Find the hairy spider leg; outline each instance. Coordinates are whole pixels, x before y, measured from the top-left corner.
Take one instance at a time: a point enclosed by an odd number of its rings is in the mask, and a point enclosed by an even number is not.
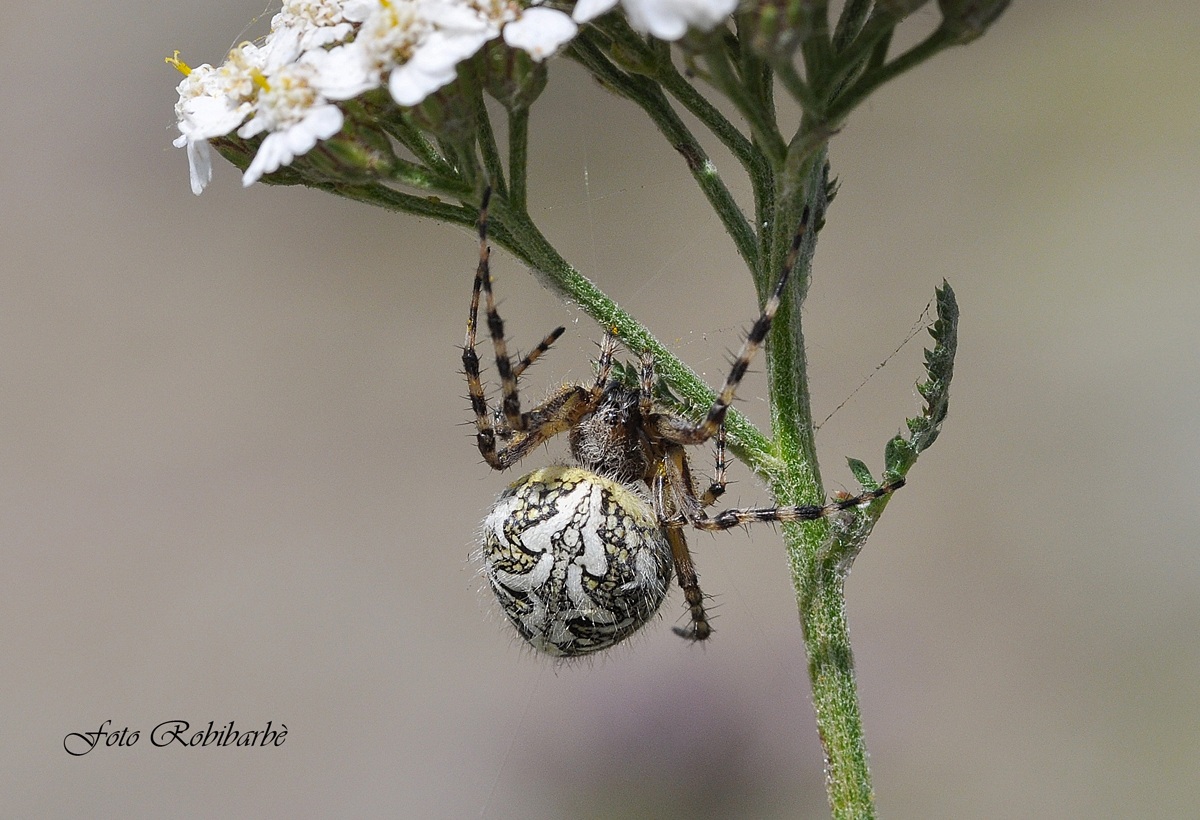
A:
[[[493,469],[502,470],[517,462],[538,445],[569,428],[585,411],[588,392],[576,386],[564,386],[530,413],[521,413],[516,379],[552,345],[565,330],[562,326],[553,331],[514,367],[507,352],[502,321],[496,309],[490,273],[490,249],[487,243],[489,188],[484,193],[478,224],[478,232],[480,243],[479,260],[473,285],[462,358],[472,410],[475,416],[477,446],[484,459]],[[503,434],[512,441],[502,449],[497,447],[497,431],[493,426],[482,380],[476,345],[481,292],[484,296],[489,329],[495,352],[498,372],[502,382]]]
[[[714,516],[702,518],[691,522],[693,526],[706,531],[721,531],[735,527],[759,522],[776,523],[811,521],[825,518],[849,510],[861,507],[889,495],[905,485],[904,477],[898,477],[881,486],[852,497],[836,500],[824,505],[807,505],[734,509],[726,510]]]
[[[784,289],[795,267],[809,220],[810,209],[806,206],[799,225],[795,233],[780,276],[760,315],[751,328],[716,399],[701,423],[697,425],[679,426],[670,434],[673,440],[681,444],[699,444],[713,437],[723,422],[734,397],[737,388],[747,372],[752,359],[764,343],[782,299]]]

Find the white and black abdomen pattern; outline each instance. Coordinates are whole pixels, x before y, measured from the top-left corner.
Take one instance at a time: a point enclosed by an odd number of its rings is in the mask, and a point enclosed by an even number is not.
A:
[[[530,645],[551,655],[576,656],[608,648],[641,627],[655,613],[665,597],[672,570],[671,551],[648,502],[623,485],[580,467],[555,466],[532,472],[510,486],[499,499],[483,523],[482,552],[485,573],[506,616]]]

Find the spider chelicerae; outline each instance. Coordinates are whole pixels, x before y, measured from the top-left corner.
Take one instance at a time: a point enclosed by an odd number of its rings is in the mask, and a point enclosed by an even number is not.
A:
[[[628,637],[651,618],[663,602],[674,570],[689,609],[690,625],[674,631],[691,640],[706,640],[712,633],[696,571],[684,534],[686,526],[713,532],[756,522],[789,522],[815,520],[864,505],[903,486],[902,477],[862,494],[817,505],[730,509],[711,516],[706,511],[725,491],[727,469],[724,420],[737,388],[757,350],[763,345],[798,253],[809,216],[806,210],[775,288],[751,328],[723,386],[701,422],[694,423],[662,406],[655,398],[655,364],[650,354],[640,356],[640,383],[636,388],[616,376],[613,360],[618,342],[614,330],[606,331],[596,363],[596,378],[589,384],[566,384],[533,409],[521,410],[518,379],[565,331],[559,326],[518,362],[508,353],[503,324],[495,305],[487,244],[489,192],[485,192],[478,222],[479,258],[471,299],[462,359],[475,421],[477,446],[488,466],[505,471],[560,432],[567,434],[572,462],[538,469],[513,482],[501,495],[482,524],[481,551],[484,573],[506,616],[532,647],[555,656],[579,656],[605,649]],[[476,339],[481,294],[501,385],[501,406],[489,408],[481,378]],[[697,492],[685,447],[715,441],[716,461],[712,483],[702,494]]]

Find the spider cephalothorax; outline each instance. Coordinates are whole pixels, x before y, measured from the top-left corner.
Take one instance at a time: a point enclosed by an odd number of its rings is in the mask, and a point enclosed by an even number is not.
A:
[[[570,428],[568,435],[571,455],[580,465],[598,473],[629,482],[643,481],[651,470],[647,457],[643,419],[639,413],[639,395],[615,379],[610,379],[603,389],[598,406],[584,416]]]
[[[764,342],[800,247],[808,213],[798,230],[782,274],[748,335],[725,383],[701,422],[695,423],[670,411],[656,400],[654,358],[641,355],[640,382],[635,389],[617,377],[613,359],[618,341],[612,329],[604,335],[592,384],[564,384],[534,409],[522,412],[517,386],[520,376],[565,330],[560,326],[515,365],[507,351],[503,323],[494,305],[487,239],[487,193],[479,219],[480,254],[469,311],[463,361],[476,427],[477,447],[493,469],[506,470],[555,435],[567,431],[573,464],[538,469],[510,484],[483,522],[481,540],[482,569],[507,618],[532,647],[556,656],[576,656],[606,649],[630,635],[654,616],[666,595],[673,569],[689,607],[690,626],[676,631],[694,640],[705,640],[712,632],[683,528],[715,531],[752,523],[814,520],[862,506],[903,486],[900,477],[877,489],[822,505],[731,509],[710,517],[706,511],[726,489],[724,418],[752,358]],[[503,396],[499,408],[488,409],[475,344],[482,296]],[[685,446],[716,440],[716,467],[712,483],[702,494],[696,490]]]

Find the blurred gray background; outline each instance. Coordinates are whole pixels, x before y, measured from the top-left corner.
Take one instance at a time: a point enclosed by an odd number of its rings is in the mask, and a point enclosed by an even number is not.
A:
[[[690,646],[669,633],[684,611],[677,592],[645,634],[596,661],[558,667],[524,650],[492,609],[468,560],[476,524],[506,480],[483,467],[471,439],[458,355],[476,250],[469,232],[375,211],[311,191],[242,186],[226,163],[202,198],[189,193],[185,153],[172,147],[176,74],[162,59],[177,47],[190,63],[218,62],[261,7],[225,1],[23,5],[9,9],[0,56],[3,275],[0,279],[0,697],[0,813],[6,816],[267,817],[358,815],[437,818],[824,817],[827,811],[797,619],[780,540],[769,528],[693,538],[705,589],[716,598],[717,634],[707,647]],[[817,415],[828,415],[905,339],[943,276],[954,284],[964,313],[950,420],[882,521],[848,584],[849,611],[879,809],[889,818],[1166,817],[1200,812],[1200,550],[1197,308],[1200,304],[1200,14],[1194,5],[1075,2],[1017,3],[979,43],[947,53],[877,93],[831,144],[841,188],[821,240],[808,316]],[[564,253],[716,385],[755,310],[747,278],[677,157],[635,113],[560,60],[534,118],[533,213]],[[902,350],[820,430],[828,488],[853,488],[843,455],[880,465],[883,443],[916,407],[922,336]],[[575,309],[552,300],[513,260],[497,254],[498,286],[511,333],[524,349],[560,322],[569,334],[529,376],[531,397],[587,372],[598,329]],[[287,724],[285,745],[269,749],[152,748],[148,730],[170,718],[246,729]],[[68,757],[62,739],[106,722],[143,733],[138,745]],[[730,503],[763,503],[762,487],[739,468]],[[763,419],[762,381],[745,387],[743,408]]]

